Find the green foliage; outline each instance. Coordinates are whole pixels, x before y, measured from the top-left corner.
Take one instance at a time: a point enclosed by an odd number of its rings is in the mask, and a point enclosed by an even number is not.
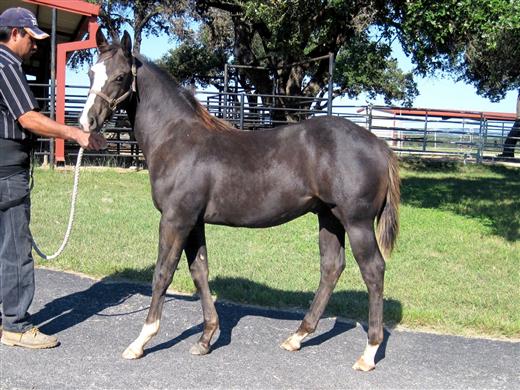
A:
[[[189,33],[190,15],[186,14],[190,0],[87,0],[90,2],[101,6],[100,13],[98,21],[102,29],[108,32],[108,36],[117,41],[124,30],[131,27],[134,32],[133,47],[134,52],[139,53],[143,33],[147,36],[151,35],[156,36],[163,34],[167,34],[173,37],[181,37]],[[73,69],[86,63],[92,63],[94,50],[76,52],[69,62]]]
[[[370,42],[367,37],[357,37],[360,38],[338,52],[334,80],[349,97],[353,98],[364,92],[368,92],[369,97],[373,99],[379,94],[384,96],[386,104],[390,104],[394,101],[401,101],[404,105],[411,106],[418,93],[416,84],[411,73],[403,73],[398,67],[397,60],[390,58],[391,48],[387,44],[374,42]]]
[[[211,50],[208,46],[198,42],[183,42],[177,47],[171,50],[158,61],[158,65],[165,69],[183,83],[192,83],[197,82],[204,88],[211,84],[216,85],[220,82],[223,77],[223,73],[221,64],[226,62],[226,57],[223,50]]]
[[[312,62],[313,58],[325,56],[332,53],[338,56],[334,96],[346,95],[354,97],[366,91],[372,97],[382,94],[387,100],[409,104],[417,94],[412,76],[400,70],[386,45],[371,41],[368,33],[370,28],[378,23],[378,6],[369,1],[360,0],[351,2],[332,0],[276,0],[210,1],[198,0],[197,7],[204,29],[219,20],[229,26],[226,31],[234,32],[226,47],[227,60],[236,64],[268,67],[270,71],[260,72],[256,69],[239,69],[238,76],[241,86],[248,92],[271,94],[276,79],[275,91],[280,95],[316,97],[326,93],[328,86],[328,58]],[[171,51],[171,57],[180,56],[181,52]],[[205,43],[211,50],[211,39]],[[182,77],[182,72],[175,72],[176,77]],[[291,102],[287,100],[283,104],[290,107]],[[179,63],[177,59],[172,58],[172,62]]]
[[[417,65],[417,72],[424,74],[432,74],[439,70],[450,73],[456,78],[474,85],[478,93],[495,101],[502,99],[508,90],[520,89],[520,47],[518,43],[520,39],[520,2],[516,0],[450,0],[441,2],[433,0],[414,0],[412,1],[394,1],[393,24],[389,27],[394,29],[402,44],[406,53],[410,54]]]
[[[242,69],[234,74],[246,92],[271,94],[274,86],[277,94],[322,97],[326,93],[329,79],[327,59],[312,63],[304,61],[334,53],[337,59],[334,96],[346,95],[352,98],[366,92],[370,97],[383,96],[387,103],[410,105],[417,94],[413,74],[433,75],[440,71],[454,78],[474,85],[478,93],[494,101],[501,100],[507,91],[520,88],[520,0],[391,0],[387,2],[329,0],[90,0],[102,4],[101,20],[104,27],[119,32],[124,25],[130,25],[135,29],[136,52],[139,48],[142,33],[156,35],[166,32],[178,40],[179,48],[170,51],[160,62],[181,81],[190,81],[194,78],[203,86],[214,82],[222,76],[225,63],[268,67],[269,71]],[[400,70],[389,48],[397,39],[416,67],[409,73]],[[288,98],[283,104],[290,107]],[[74,58],[81,59],[82,53]]]

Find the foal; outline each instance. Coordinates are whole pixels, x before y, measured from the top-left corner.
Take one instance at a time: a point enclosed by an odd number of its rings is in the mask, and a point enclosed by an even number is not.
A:
[[[123,353],[123,358],[134,359],[143,356],[145,346],[158,331],[166,291],[171,282],[183,249],[186,253],[191,274],[201,299],[204,321],[202,336],[191,349],[192,354],[204,355],[210,351],[210,342],[219,325],[218,316],[209,290],[205,223],[257,228],[279,225],[309,212],[317,214],[319,225],[319,244],[321,260],[321,274],[319,286],[314,299],[298,330],[282,343],[282,348],[291,351],[299,350],[303,339],[314,332],[345,265],[345,232],[368,290],[369,298],[368,342],[363,354],[354,365],[355,369],[368,371],[375,367],[374,357],[383,338],[383,286],[385,263],[380,250],[390,254],[398,232],[398,211],[400,188],[397,159],[387,144],[366,130],[347,120],[336,117],[317,117],[295,124],[264,131],[248,132],[235,130],[227,123],[211,116],[192,95],[182,88],[163,71],[138,55],[132,56],[130,38],[126,32],[121,41],[110,45],[98,30],[97,41],[100,54],[97,62],[89,72],[92,84],[81,118],[82,125],[86,131],[98,131],[117,106],[127,109],[138,142],[145,156],[149,169],[154,205],[161,212],[159,250],[153,281],[153,293],[149,311],[140,335]],[[378,239],[374,227],[376,220],[378,224]]]

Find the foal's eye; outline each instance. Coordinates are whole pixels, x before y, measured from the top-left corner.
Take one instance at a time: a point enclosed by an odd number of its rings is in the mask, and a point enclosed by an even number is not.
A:
[[[119,75],[118,77],[117,75],[116,81],[119,82],[123,81],[123,75]]]

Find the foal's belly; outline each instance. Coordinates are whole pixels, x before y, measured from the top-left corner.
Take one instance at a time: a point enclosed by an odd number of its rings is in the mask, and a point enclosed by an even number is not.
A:
[[[272,193],[244,198],[237,196],[214,196],[208,204],[204,216],[205,223],[241,227],[248,227],[257,228],[274,226],[279,225],[294,219],[316,208],[318,200],[310,196],[301,196],[284,194],[279,192],[272,192]]]

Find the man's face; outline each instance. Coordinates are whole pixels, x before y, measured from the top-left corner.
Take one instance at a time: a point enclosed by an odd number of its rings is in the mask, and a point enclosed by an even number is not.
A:
[[[19,29],[15,29],[13,32],[12,38],[14,41],[15,52],[24,60],[29,59],[31,55],[35,53],[37,48],[36,40],[26,33],[23,37]]]

